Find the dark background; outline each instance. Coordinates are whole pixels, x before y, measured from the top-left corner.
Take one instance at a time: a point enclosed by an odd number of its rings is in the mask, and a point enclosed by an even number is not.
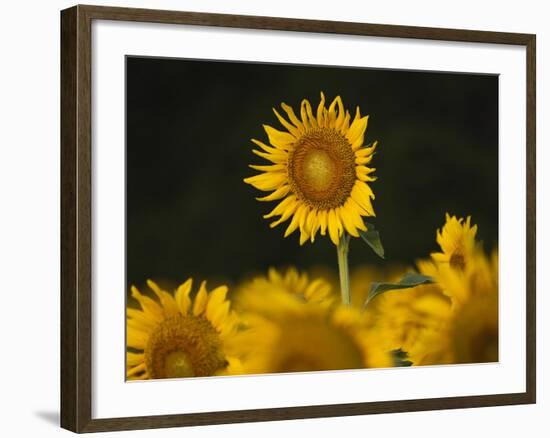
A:
[[[262,123],[281,128],[271,109],[285,102],[298,110],[302,98],[308,98],[315,110],[319,102],[319,92],[323,89],[329,103],[339,94],[353,117],[357,105],[370,117],[365,142],[379,141],[378,151],[373,161],[379,181],[374,182],[376,222],[386,251],[386,260],[378,259],[361,240],[351,240],[350,264],[395,262],[408,264],[436,249],[435,231],[444,224],[445,212],[463,216],[471,215],[487,250],[496,246],[498,238],[498,80],[497,76],[344,68],[127,57],[127,282],[142,285],[146,277],[175,283],[190,277],[233,283],[253,272],[263,272],[270,266],[295,265],[303,269],[319,265],[337,266],[335,248],[328,238],[316,239],[316,243],[298,246],[299,232],[283,239],[285,223],[271,230],[263,216],[277,204],[255,201],[262,193],[242,181],[255,173],[247,164],[265,164],[252,153],[251,137],[267,142]]]

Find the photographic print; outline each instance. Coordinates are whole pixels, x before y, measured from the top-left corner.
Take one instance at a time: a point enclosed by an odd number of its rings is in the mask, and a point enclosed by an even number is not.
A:
[[[306,372],[499,362],[498,266],[499,179],[498,170],[498,75],[221,61],[126,56],[126,284],[126,374],[128,380]]]

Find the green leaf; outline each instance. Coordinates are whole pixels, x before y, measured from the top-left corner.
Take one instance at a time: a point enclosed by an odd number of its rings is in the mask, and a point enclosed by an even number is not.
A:
[[[409,272],[404,275],[398,283],[387,283],[373,282],[369,291],[365,306],[377,296],[385,292],[393,290],[406,289],[415,287],[420,285],[433,283],[433,279],[431,277],[423,275],[417,273]]]
[[[381,242],[379,232],[375,229],[374,225],[369,223],[364,223],[367,227],[367,231],[359,231],[360,236],[373,250],[379,257],[384,258],[384,249]]]
[[[392,356],[394,365],[396,367],[407,367],[412,365],[413,364],[409,359],[408,361],[409,356],[408,353],[399,348],[400,349],[393,350],[390,352]]]

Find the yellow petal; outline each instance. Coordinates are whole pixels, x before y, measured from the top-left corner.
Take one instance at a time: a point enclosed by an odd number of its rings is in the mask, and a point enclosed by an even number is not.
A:
[[[293,108],[290,106],[282,102],[281,106],[287,114],[288,117],[293,124],[298,130],[300,135],[304,131],[304,127],[302,123],[298,118],[294,112]]]
[[[161,320],[163,316],[162,307],[161,309],[160,305],[150,298],[141,294],[135,286],[131,286],[131,292],[132,296],[139,302],[144,312],[152,318],[157,321]]]
[[[319,211],[318,217],[320,225],[320,231],[321,235],[325,235],[328,227],[328,214],[326,210],[323,210]]]
[[[206,281],[203,281],[195,298],[193,309],[193,315],[197,316],[201,315],[204,311],[207,303],[208,296],[206,288]]]
[[[319,216],[317,211],[313,211],[310,213],[310,217],[311,225],[310,223],[311,230],[310,234],[311,242],[313,243],[315,239],[316,234],[320,227],[320,223]]]
[[[191,306],[191,301],[189,296],[192,286],[193,281],[191,277],[187,281],[182,284],[177,288],[175,298],[181,314],[187,314]]]
[[[359,237],[357,230],[353,224],[353,223],[350,216],[349,216],[344,208],[340,207],[338,210],[338,215],[345,229],[348,233],[354,237]]]
[[[280,123],[281,123],[294,138],[298,138],[301,134],[301,130],[297,127],[288,122],[287,120],[283,118],[275,108],[273,108],[273,110]]]
[[[290,217],[295,211],[299,205],[299,203],[298,202],[294,202],[288,206],[277,221],[273,222],[270,224],[270,228],[274,228],[275,227],[281,223],[284,222],[290,218]]]
[[[295,213],[291,221],[291,222],[285,232],[284,237],[288,237],[291,233],[297,229],[299,225],[301,216],[302,213],[305,208],[304,204],[300,204]]]
[[[146,347],[148,339],[148,335],[144,334],[144,333],[133,330],[127,330],[127,341],[126,345],[130,348],[141,349],[142,351]]]
[[[271,194],[264,197],[262,197],[256,198],[256,200],[261,201],[273,201],[281,199],[287,195],[290,191],[290,186],[286,185],[285,185],[281,187],[280,187],[272,193]]]
[[[333,128],[337,128],[336,127],[335,125],[337,117],[335,108],[339,101],[341,106],[341,100],[340,96],[337,96],[330,105],[328,111],[328,126]]]
[[[360,213],[359,208],[355,202],[352,198],[348,198],[344,206],[347,213],[351,219],[354,226],[359,230],[363,231],[367,231],[367,228],[362,218]]]
[[[317,125],[315,118],[313,117],[312,110],[311,106],[308,100],[304,99],[301,103],[301,107],[300,109],[302,122],[305,129],[311,129],[316,127]]]
[[[355,151],[355,156],[358,157],[365,157],[373,154],[378,144],[378,141],[376,141],[369,147],[359,148],[359,149]]]
[[[249,167],[255,170],[261,171],[264,172],[276,172],[285,171],[287,167],[283,164],[274,164],[270,165],[249,165]]]
[[[328,225],[329,235],[332,241],[336,245],[338,245],[340,238],[340,225],[338,220],[334,209],[330,209],[328,215]]]
[[[345,116],[342,124],[340,128],[340,132],[341,132],[344,134],[346,134],[349,129],[350,123],[350,115],[349,111],[345,111]]]
[[[347,139],[352,145],[352,149],[355,150],[359,148],[362,144],[364,140],[364,134],[367,127],[368,121],[368,116],[361,118],[356,118],[353,122],[347,134]]]
[[[282,200],[271,212],[263,216],[266,219],[271,218],[271,217],[284,214],[284,212],[294,204],[295,204],[296,198],[294,195],[291,195]]]
[[[344,121],[345,116],[345,112],[343,102],[339,95],[336,99],[337,100],[338,108],[338,112],[334,127],[335,127],[336,130],[340,130],[341,127]]]
[[[146,367],[145,363],[142,363],[138,365],[129,369],[127,372],[127,376],[132,376],[140,373],[144,371],[145,371]]]
[[[220,331],[223,329],[225,321],[229,313],[230,305],[230,301],[226,301],[217,307],[217,309],[210,315],[209,319],[214,327]]]
[[[256,145],[260,147],[261,149],[269,154],[279,155],[283,155],[287,154],[286,149],[282,149],[274,147],[269,146],[264,143],[260,141],[255,139],[251,139],[252,142]]]
[[[263,125],[264,129],[268,136],[270,143],[274,146],[281,148],[287,149],[293,145],[296,140],[296,137],[290,133],[280,131],[268,125]]]
[[[148,314],[140,310],[131,308],[127,308],[127,318],[134,320],[140,323],[143,327],[147,327],[149,329],[153,328],[158,322],[158,318],[153,318]]]
[[[166,318],[170,318],[178,314],[178,308],[174,299],[173,296],[165,291],[161,290],[159,286],[148,278],[147,283],[151,290],[156,294],[160,301]]]
[[[145,335],[148,336],[151,331],[156,327],[156,325],[152,328],[148,326],[143,324],[138,320],[137,320],[129,318],[127,320],[127,330],[130,330],[137,334],[141,335]]]
[[[285,155],[281,154],[271,154],[263,152],[253,149],[252,152],[256,155],[275,164],[286,163],[288,157],[285,153]]]
[[[143,353],[139,353],[127,352],[126,355],[126,366],[129,367],[135,366],[140,364],[144,362],[144,355]]]
[[[305,206],[305,207],[301,213],[300,218],[299,226],[301,231],[303,231],[307,233],[308,231],[306,227],[307,218],[309,214],[310,210],[310,207],[306,205]]]
[[[326,110],[324,104],[325,106],[325,97],[323,92],[321,92],[321,100],[318,106],[317,113],[317,122],[319,127],[324,127],[325,125],[325,112]]]
[[[208,301],[206,308],[206,315],[209,320],[212,320],[213,315],[222,304],[225,300],[228,290],[227,286],[223,285],[215,289],[209,294]]]
[[[300,233],[300,237],[299,244],[302,246],[308,239],[309,241],[309,234],[303,230],[301,230]]]
[[[244,179],[244,182],[251,185],[260,190],[265,191],[270,191],[275,190],[281,186],[286,182],[287,178],[286,174],[280,173],[269,173],[267,174],[261,174],[250,177]]]

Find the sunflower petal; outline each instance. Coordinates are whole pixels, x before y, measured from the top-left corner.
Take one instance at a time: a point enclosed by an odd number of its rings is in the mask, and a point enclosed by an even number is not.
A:
[[[167,319],[178,314],[178,308],[175,301],[173,296],[160,288],[156,283],[149,279],[148,278],[147,283],[149,287],[156,295],[158,297],[163,309],[164,315]]]
[[[338,245],[340,238],[340,225],[334,209],[330,209],[328,215],[328,225],[329,235],[332,241],[336,245]]]
[[[197,316],[201,315],[204,311],[207,303],[208,298],[208,294],[206,288],[206,281],[203,281],[195,298],[193,309],[193,316]]]
[[[177,304],[180,311],[183,315],[187,314],[191,306],[191,301],[189,295],[192,288],[193,281],[191,277],[189,279],[178,287],[176,291],[175,298]]]
[[[292,123],[298,130],[299,134],[303,133],[304,131],[304,126],[300,120],[299,120],[294,111],[292,107],[282,102],[281,106],[285,112],[286,112],[289,119]]]
[[[280,187],[274,191],[274,192],[269,195],[263,197],[255,198],[259,201],[273,201],[281,199],[287,195],[290,191],[290,186],[286,185]]]
[[[317,122],[319,127],[324,127],[325,125],[325,110],[326,112],[325,105],[325,97],[323,92],[321,92],[321,100],[318,106],[317,111]]]
[[[295,136],[288,132],[280,131],[268,125],[263,125],[264,129],[268,136],[270,143],[271,144],[276,147],[281,148],[286,150],[293,145],[296,140]]]

